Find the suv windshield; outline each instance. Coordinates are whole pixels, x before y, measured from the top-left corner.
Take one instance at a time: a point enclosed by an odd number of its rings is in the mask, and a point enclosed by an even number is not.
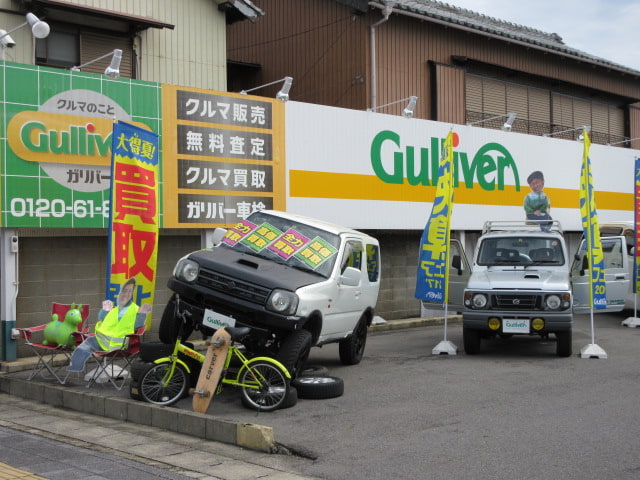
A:
[[[525,237],[512,237],[490,238],[486,239],[482,242],[478,256],[478,265],[492,266],[501,265],[544,265],[559,266],[564,265],[565,261],[560,243],[557,239],[545,237],[535,237],[527,236]]]
[[[255,212],[245,220],[240,221],[229,228],[220,245],[247,253],[296,268],[316,273],[328,278],[333,270],[340,244],[339,236],[305,224],[262,212]]]

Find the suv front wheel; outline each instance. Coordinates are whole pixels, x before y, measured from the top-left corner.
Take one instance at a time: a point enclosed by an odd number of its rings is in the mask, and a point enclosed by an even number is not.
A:
[[[282,342],[276,358],[279,361],[286,367],[290,374],[292,379],[297,377],[301,372],[309,356],[312,342],[312,334],[307,330],[302,329],[292,331]]]

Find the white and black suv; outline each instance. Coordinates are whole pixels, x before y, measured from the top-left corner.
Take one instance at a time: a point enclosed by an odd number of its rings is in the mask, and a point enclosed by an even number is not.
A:
[[[242,341],[249,353],[272,356],[282,362],[295,377],[306,363],[311,347],[338,342],[341,363],[350,365],[359,364],[364,352],[368,328],[372,322],[380,284],[380,250],[378,241],[367,234],[321,221],[282,212],[265,210],[252,213],[248,218],[226,229],[215,229],[214,238],[221,239],[215,246],[190,253],[177,262],[167,286],[175,293],[166,305],[159,329],[160,341],[172,344],[178,335],[181,320],[175,314],[176,294],[181,308],[189,312],[190,324],[182,329],[182,339],[186,340],[195,329],[207,336],[223,325],[252,327],[251,334]]]

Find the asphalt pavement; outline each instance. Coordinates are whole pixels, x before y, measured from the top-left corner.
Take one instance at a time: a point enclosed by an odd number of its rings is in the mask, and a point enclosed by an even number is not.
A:
[[[295,407],[268,413],[253,412],[242,407],[237,389],[227,388],[215,399],[205,415],[193,414],[188,397],[173,407],[157,407],[127,398],[128,394],[100,384],[93,387],[47,385],[44,394],[34,389],[45,381],[24,382],[24,373],[0,374],[0,428],[49,439],[115,457],[114,462],[132,461],[141,472],[157,467],[166,478],[281,479],[374,480],[427,478],[434,480],[455,478],[481,480],[532,480],[596,478],[600,480],[636,480],[640,467],[636,446],[640,423],[637,412],[640,328],[621,327],[622,315],[596,315],[595,341],[609,355],[606,359],[580,358],[580,349],[592,342],[589,316],[575,316],[572,357],[560,358],[555,355],[555,340],[524,337],[483,341],[480,355],[466,355],[462,350],[462,327],[453,318],[447,331],[448,339],[458,347],[457,355],[433,355],[432,350],[443,338],[444,328],[431,322],[413,320],[372,330],[361,365],[341,366],[335,344],[312,350],[311,359],[345,381],[344,396],[323,400],[300,399]],[[248,426],[259,433],[258,441],[274,437],[269,449],[240,447],[238,431]],[[207,440],[210,425],[214,433],[226,426],[227,442]],[[17,451],[0,461],[24,470],[28,463],[11,463],[19,457]],[[17,449],[20,443],[4,439],[0,430],[0,449]],[[49,479],[74,477],[55,477],[43,470],[30,470]],[[93,479],[129,477],[79,476]],[[142,473],[131,478],[146,480]],[[27,394],[40,401],[25,400]],[[101,410],[102,416],[86,412]]]

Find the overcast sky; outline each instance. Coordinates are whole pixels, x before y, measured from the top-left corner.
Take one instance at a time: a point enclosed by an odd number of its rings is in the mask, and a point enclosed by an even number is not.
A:
[[[640,0],[508,0],[439,0],[446,3],[492,17],[551,33],[557,33],[568,46],[628,67],[640,71]]]

